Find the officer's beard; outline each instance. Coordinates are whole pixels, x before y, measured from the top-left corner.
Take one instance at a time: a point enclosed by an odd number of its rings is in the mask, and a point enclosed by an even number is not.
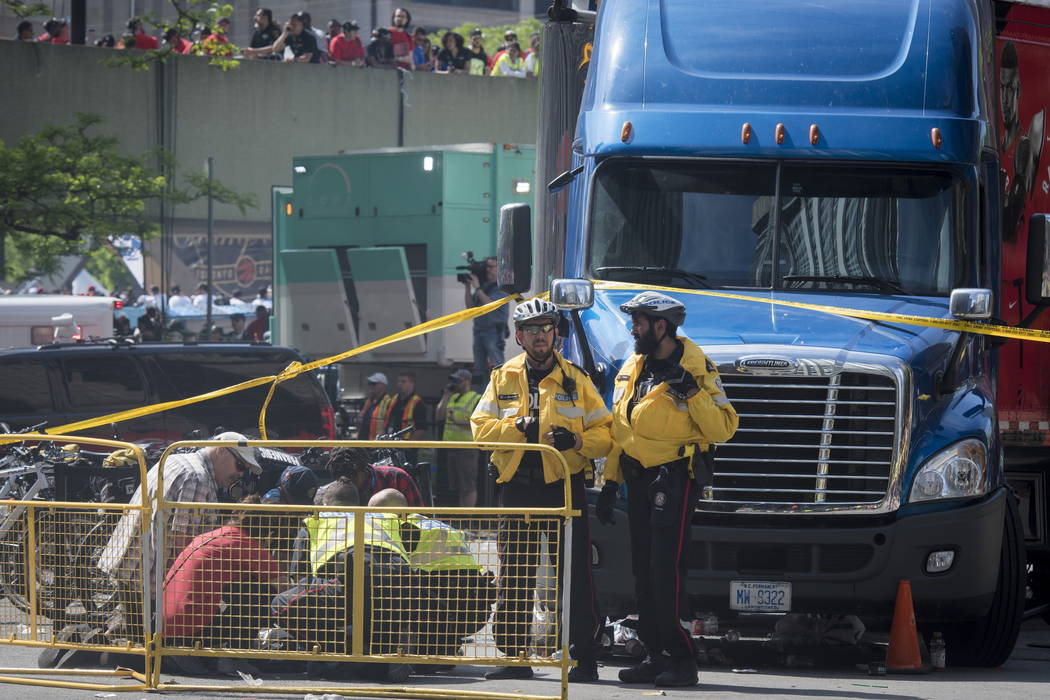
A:
[[[544,350],[537,351],[530,348],[525,350],[530,361],[535,367],[540,368],[546,365],[550,359],[553,353],[553,345],[548,345]]]
[[[655,351],[662,339],[658,339],[651,325],[644,334],[637,335],[635,339],[635,352],[639,354],[650,355]]]

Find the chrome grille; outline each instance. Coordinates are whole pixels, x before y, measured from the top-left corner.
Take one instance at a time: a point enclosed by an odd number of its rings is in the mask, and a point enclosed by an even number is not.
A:
[[[892,375],[845,371],[825,376],[757,376],[727,373],[721,374],[726,393],[740,417],[739,428],[732,440],[717,447],[714,458],[714,480],[700,504],[701,510],[738,511],[754,506],[756,510],[795,508],[802,511],[879,504],[888,493],[895,454],[895,429],[897,389]]]

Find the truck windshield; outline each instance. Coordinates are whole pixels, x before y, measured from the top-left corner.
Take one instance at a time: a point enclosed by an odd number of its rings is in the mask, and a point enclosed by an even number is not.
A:
[[[964,286],[966,241],[960,219],[961,186],[953,175],[929,170],[842,165],[706,162],[699,163],[628,161],[603,165],[597,175],[590,218],[589,267],[594,277],[688,288],[743,287],[834,290],[847,292],[946,295],[955,287]]]

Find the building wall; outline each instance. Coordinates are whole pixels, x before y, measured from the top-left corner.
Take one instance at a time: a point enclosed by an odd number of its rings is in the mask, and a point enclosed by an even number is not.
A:
[[[291,157],[366,148],[476,142],[535,144],[538,89],[536,81],[459,75],[407,74],[404,79],[403,129],[399,135],[399,77],[396,71],[248,61],[228,73],[211,67],[201,57],[179,57],[146,72],[106,66],[100,62],[109,52],[97,48],[0,41],[0,93],[9,97],[0,113],[0,139],[8,144],[46,124],[68,123],[75,112],[100,113],[106,120],[99,132],[117,136],[125,153],[141,154],[158,145],[172,151],[182,169],[200,169],[211,155],[216,179],[240,192],[254,194],[260,206],[243,216],[236,208],[217,205],[214,213],[224,236],[270,236],[270,187],[291,184]],[[200,233],[207,206],[201,201],[175,209],[174,231],[189,236]],[[195,281],[181,277],[179,264],[170,264],[176,280],[185,285]]]

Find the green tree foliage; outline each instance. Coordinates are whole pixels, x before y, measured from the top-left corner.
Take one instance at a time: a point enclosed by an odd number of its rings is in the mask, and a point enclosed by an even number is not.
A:
[[[235,205],[243,212],[256,205],[254,197],[241,195],[197,170],[179,178],[173,158],[164,151],[137,157],[119,153],[117,138],[89,133],[103,120],[96,115],[77,114],[71,126],[50,126],[9,146],[0,141],[0,237],[4,237],[8,278],[19,280],[37,273],[53,272],[61,255],[84,255],[100,249],[116,255],[109,240],[128,233],[148,239],[159,234],[155,205],[187,203],[211,194],[216,202]],[[99,253],[95,259],[98,263],[107,256]]]
[[[29,17],[51,15],[51,7],[44,3],[25,2],[21,0],[0,0],[0,8],[5,9],[17,18],[21,19]]]
[[[151,14],[139,18],[143,24],[158,30],[163,37],[170,30],[175,30],[181,38],[188,39],[197,31],[203,39],[192,47],[192,54],[210,56],[210,64],[225,71],[239,66],[239,61],[233,58],[241,52],[232,41],[218,41],[209,37],[216,32],[220,19],[232,17],[234,9],[232,4],[219,3],[208,0],[167,0],[177,13],[174,19],[166,20]],[[174,54],[172,46],[163,44],[159,49],[118,51],[103,62],[110,66],[127,66],[136,70],[148,70],[152,64],[165,61]]]

